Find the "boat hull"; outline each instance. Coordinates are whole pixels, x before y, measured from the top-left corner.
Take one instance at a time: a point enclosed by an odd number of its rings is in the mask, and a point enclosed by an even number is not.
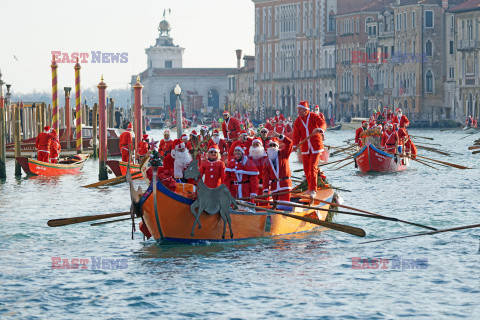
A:
[[[115,160],[109,160],[108,159],[107,164],[115,175],[116,177],[126,175],[127,171],[128,163],[126,162]],[[130,171],[132,174],[137,172],[140,171],[140,165],[138,164],[130,164]]]
[[[26,174],[31,175],[54,176],[62,175],[67,174],[75,174],[79,173],[83,166],[85,162],[90,156],[87,154],[80,154],[81,160],[74,163],[69,164],[59,163],[58,164],[48,163],[29,158],[24,157],[20,157],[16,158],[19,163]]]
[[[464,127],[462,131],[463,133],[468,134],[472,134],[478,132],[476,131],[478,130],[473,127]]]
[[[153,195],[149,196],[142,206],[142,212],[145,223],[155,240],[161,240],[160,229],[166,241],[188,242],[187,243],[219,241],[227,241],[247,239],[261,237],[271,237],[310,231],[318,226],[317,225],[277,214],[244,212],[235,211],[230,214],[232,221],[233,239],[231,239],[228,224],[226,228],[226,238],[222,239],[224,223],[219,214],[211,215],[202,213],[200,217],[201,229],[195,228],[194,237],[190,233],[195,219],[190,209],[193,201],[169,190],[162,183],[157,182],[157,213],[155,213]],[[288,212],[300,216],[314,215],[322,220],[326,219],[328,211],[310,210],[298,212]],[[329,201],[334,197],[332,189],[319,190],[317,198]],[[330,208],[328,204],[322,208]],[[318,206],[323,205],[318,202]]]
[[[361,149],[354,157],[360,171],[367,173],[374,172],[394,172],[403,170],[407,167],[408,163],[408,159],[399,160],[395,163],[395,157],[392,155],[381,150],[370,144],[368,144]]]

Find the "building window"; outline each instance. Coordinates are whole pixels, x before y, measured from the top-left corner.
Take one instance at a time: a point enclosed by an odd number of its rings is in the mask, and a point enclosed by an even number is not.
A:
[[[431,41],[429,40],[427,40],[425,46],[426,57],[427,56],[431,56],[429,57],[433,56],[433,46]]]
[[[426,11],[425,12],[425,27],[428,28],[433,28],[434,26],[434,20],[433,11],[429,10],[428,10]]]
[[[450,44],[449,48],[450,54],[453,55],[454,53],[454,44],[453,40],[449,42],[449,46]]]
[[[412,11],[412,28],[415,28],[415,11]]]
[[[406,29],[407,21],[407,14],[405,11],[403,14],[403,29],[407,30]]]
[[[454,79],[455,76],[454,67],[450,67],[449,70],[449,77],[450,79]]]
[[[172,68],[172,60],[165,60],[165,68]]]
[[[330,32],[334,32],[335,30],[335,19],[331,13],[328,18],[329,23],[328,26],[328,31]]]
[[[430,69],[426,73],[426,92],[431,93],[433,92],[433,75]]]

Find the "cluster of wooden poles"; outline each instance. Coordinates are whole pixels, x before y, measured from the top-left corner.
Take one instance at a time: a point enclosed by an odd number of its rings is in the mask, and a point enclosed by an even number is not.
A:
[[[472,152],[472,154],[476,154],[480,153],[480,139],[478,139],[474,141],[474,145],[469,147],[468,146],[468,150],[476,150]]]

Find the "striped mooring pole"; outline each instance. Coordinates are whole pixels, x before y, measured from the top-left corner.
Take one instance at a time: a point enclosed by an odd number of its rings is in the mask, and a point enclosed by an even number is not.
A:
[[[81,99],[80,76],[80,71],[81,67],[79,63],[77,57],[77,61],[74,67],[75,71],[75,79],[76,101],[76,146],[77,154],[83,153],[82,127],[82,116]]]
[[[51,66],[52,72],[52,104],[53,108],[52,113],[52,129],[56,130],[57,134],[59,134],[59,129],[58,108],[58,102],[57,75],[57,71],[58,65],[55,60],[55,56],[52,56],[52,62]]]

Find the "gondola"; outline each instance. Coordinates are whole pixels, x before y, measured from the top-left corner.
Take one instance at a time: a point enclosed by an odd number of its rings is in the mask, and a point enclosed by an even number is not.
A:
[[[21,157],[17,157],[16,159],[21,166],[24,171],[27,175],[58,176],[56,175],[71,174],[75,174],[79,173],[83,166],[85,162],[90,156],[87,154],[80,154],[67,158],[62,159],[56,164],[52,163],[44,162],[36,160],[31,158]]]
[[[116,176],[123,176],[126,174],[127,170],[128,163],[126,162],[115,160],[107,160],[107,164],[115,175]],[[140,165],[138,164],[130,164],[130,171],[132,174],[139,171],[140,169]]]
[[[354,156],[357,165],[360,171],[367,173],[376,172],[395,172],[403,170],[409,165],[409,159],[405,157],[397,157],[384,151],[379,149],[372,144],[368,143],[360,149]]]

